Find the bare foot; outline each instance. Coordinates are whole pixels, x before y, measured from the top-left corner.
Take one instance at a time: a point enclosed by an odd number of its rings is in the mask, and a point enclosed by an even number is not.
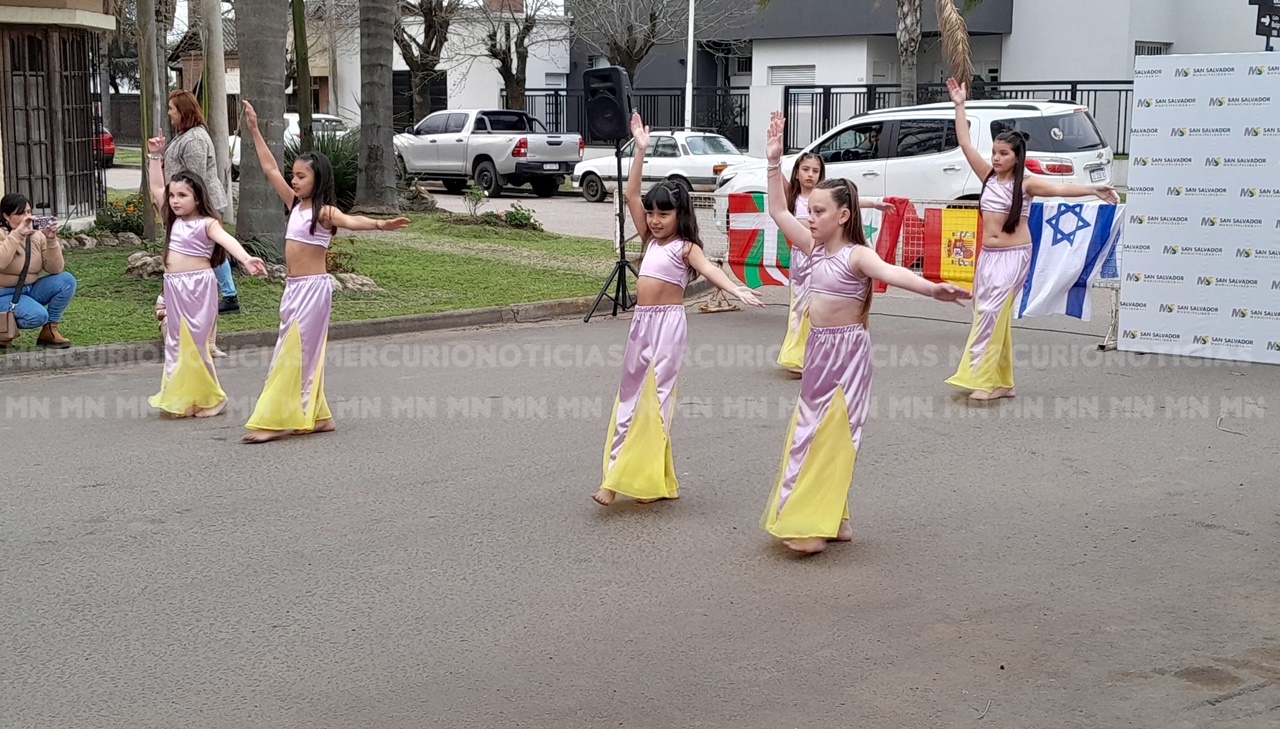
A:
[[[680,496],[676,496],[668,497],[661,497],[645,499],[637,499],[635,500],[637,504],[649,504],[664,500],[678,500]]]
[[[252,444],[269,442],[283,438],[288,434],[288,431],[266,430],[253,430],[242,437],[242,442]]]
[[[294,435],[303,435],[327,432],[332,432],[336,430],[336,426],[333,419],[331,418],[325,420],[317,421],[313,429],[294,431]]]
[[[209,344],[209,351],[212,358],[227,358],[229,355],[214,344]]]
[[[221,413],[227,404],[227,400],[225,399],[213,407],[195,410],[194,416],[198,418],[203,418],[214,417]]]
[[[847,520],[842,520],[839,527],[837,535],[829,541],[843,542],[852,542],[854,534],[849,521]]]
[[[826,546],[827,540],[823,538],[802,538],[802,539],[783,540],[783,545],[794,551],[806,554],[818,554],[825,550]]]
[[[802,375],[803,370],[799,368],[787,368],[787,371],[793,374],[798,375]]]
[[[616,497],[616,492],[601,487],[596,493],[592,495],[592,499],[602,506],[607,507],[611,505]]]
[[[969,395],[969,399],[975,401],[988,401],[993,399],[993,393],[985,391],[974,391]]]
[[[991,393],[991,399],[1010,398],[1017,396],[1013,388],[999,388]]]

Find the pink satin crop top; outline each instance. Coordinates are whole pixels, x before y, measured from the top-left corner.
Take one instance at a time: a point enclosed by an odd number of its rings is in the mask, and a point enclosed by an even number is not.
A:
[[[980,205],[981,211],[1007,214],[1012,206],[1014,191],[1014,181],[999,182],[993,173],[985,183]],[[1027,193],[1024,188],[1023,194],[1021,216],[1028,217],[1034,197]]]
[[[795,210],[794,217],[799,220],[804,220],[810,218],[809,209],[809,202],[807,197],[797,195],[795,202]]]
[[[852,270],[849,259],[852,250],[852,246],[847,246],[833,255],[827,255],[824,245],[816,245],[808,262],[808,279],[810,292],[819,293],[845,298],[865,300],[867,294],[870,278],[857,275]]]
[[[207,227],[212,219],[204,217],[200,217],[189,221],[177,218],[173,223],[169,237],[169,250],[185,255],[202,258],[210,258],[213,253],[215,244],[208,238]]]
[[[683,253],[686,241],[677,238],[663,245],[658,244],[655,240],[651,240],[646,249],[641,265],[639,276],[653,278],[684,287],[688,279],[688,267],[684,260]]]
[[[299,204],[293,207],[290,213],[285,236],[286,240],[292,240],[300,243],[328,248],[332,238],[332,232],[317,221],[314,233],[311,232],[311,224],[314,213],[315,207],[305,209]]]

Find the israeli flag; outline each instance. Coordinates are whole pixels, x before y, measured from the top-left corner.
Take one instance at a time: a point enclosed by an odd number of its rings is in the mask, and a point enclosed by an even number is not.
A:
[[[1121,239],[1124,224],[1123,205],[1052,203],[1036,203],[1032,205],[1028,221],[1032,237],[1032,255],[1029,272],[1016,307],[1016,318],[1063,314],[1086,321],[1090,321],[1091,309],[1089,293],[1091,284],[1101,278]]]

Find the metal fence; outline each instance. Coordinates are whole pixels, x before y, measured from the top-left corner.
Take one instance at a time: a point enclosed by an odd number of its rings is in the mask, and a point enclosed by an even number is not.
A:
[[[1133,86],[1131,81],[1088,81],[984,83],[978,80],[971,90],[971,98],[978,100],[1021,100],[1064,101],[1089,108],[1104,138],[1117,154],[1128,154],[1133,104]],[[860,86],[789,86],[784,88],[785,110],[788,120],[786,144],[788,151],[798,151],[831,129],[855,116],[875,110],[901,105],[901,90],[899,86],[864,85]],[[920,84],[916,97],[920,104],[949,101],[945,84]]]
[[[693,124],[696,128],[712,130],[724,136],[741,149],[748,147],[749,112],[749,90],[715,87],[695,87],[693,95]],[[580,133],[589,144],[593,142],[586,121],[586,98],[583,89],[527,89],[525,96],[524,111],[537,118],[553,133]],[[632,96],[634,104],[648,125],[654,128],[678,129],[684,127],[685,93],[684,88],[633,89]],[[508,106],[505,91],[502,95],[503,106]]]

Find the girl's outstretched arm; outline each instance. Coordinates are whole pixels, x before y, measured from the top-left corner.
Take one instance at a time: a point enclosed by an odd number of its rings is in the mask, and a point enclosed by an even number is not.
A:
[[[295,194],[291,186],[284,178],[259,128],[256,112],[250,102],[244,100],[245,123],[249,128],[261,168],[280,198],[287,207],[292,206],[295,199]]]
[[[331,206],[325,206],[320,212],[319,219],[322,225],[331,228],[342,228],[355,231],[392,231],[404,228],[411,222],[407,217],[401,217],[390,220],[375,219],[364,216],[346,214]]]
[[[1082,197],[1095,196],[1109,204],[1117,204],[1119,199],[1113,187],[1106,185],[1087,185],[1064,183],[1054,183],[1042,178],[1028,177],[1024,185],[1026,191],[1033,195],[1043,197]]]
[[[736,283],[725,274],[722,270],[707,259],[701,247],[693,244],[686,244],[690,246],[686,257],[690,266],[696,270],[720,289],[734,296],[744,303],[751,306],[764,307],[764,304],[749,287]]]
[[[810,254],[814,245],[812,235],[807,225],[798,221],[788,208],[785,188],[780,166],[783,147],[783,132],[785,128],[785,119],[780,112],[773,112],[767,134],[766,152],[768,185],[767,204],[769,213],[779,229],[791,244],[799,248],[806,254]]]
[[[631,120],[631,130],[634,141],[634,153],[628,176],[625,191],[627,206],[633,222],[639,236],[642,249],[648,242],[650,238],[642,196],[643,176],[643,166],[648,147],[650,143],[649,127],[644,124],[638,112],[633,112]]]
[[[948,301],[963,306],[963,301],[971,298],[971,294],[968,290],[950,283],[933,283],[904,267],[887,263],[880,258],[876,251],[866,246],[856,246],[851,257],[853,267],[862,274],[890,285],[942,301]]]
[[[149,188],[153,204],[157,212],[163,217],[165,207],[168,203],[165,192],[166,184],[163,167],[163,155],[166,143],[162,132],[158,128],[157,136],[147,140],[149,181]]]
[[[958,83],[953,77],[946,82],[951,99],[955,105],[956,116],[955,120],[957,137],[961,148],[972,169],[979,179],[985,181],[990,175],[993,170],[992,166],[982,155],[973,144],[971,131],[965,111],[964,103],[967,97],[967,85]]]
[[[225,249],[252,275],[266,275],[265,262],[260,258],[251,256],[237,239],[227,233],[220,223],[215,220],[210,220],[205,228],[208,238]]]

